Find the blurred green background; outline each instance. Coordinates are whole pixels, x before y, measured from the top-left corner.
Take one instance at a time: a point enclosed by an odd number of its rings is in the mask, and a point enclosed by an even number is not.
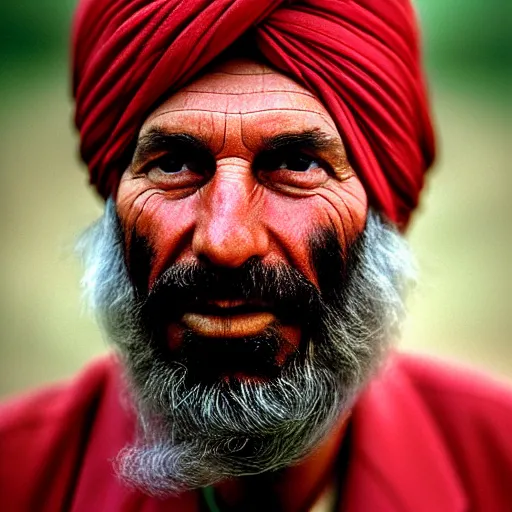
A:
[[[411,311],[401,348],[454,359],[505,377],[512,377],[511,302],[511,199],[510,159],[511,25],[511,3],[498,0],[417,0],[423,28],[425,53],[439,138],[439,159],[435,170],[430,174],[422,205],[408,234],[421,266],[421,280],[410,306]],[[0,11],[0,396],[70,375],[106,346],[91,317],[82,310],[79,291],[80,267],[72,252],[77,234],[101,213],[102,205],[87,184],[87,175],[77,156],[77,138],[72,125],[72,109],[68,81],[68,31],[74,3],[70,0],[26,0],[22,2],[1,1]]]

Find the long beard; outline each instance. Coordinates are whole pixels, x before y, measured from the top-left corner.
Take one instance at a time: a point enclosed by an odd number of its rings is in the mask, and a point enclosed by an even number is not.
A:
[[[403,298],[414,274],[411,256],[402,237],[370,210],[365,231],[344,253],[333,231],[327,230],[314,234],[311,240],[311,260],[317,272],[319,291],[295,270],[281,267],[278,289],[291,289],[290,298],[296,295],[299,281],[304,303],[314,304],[307,318],[307,335],[300,347],[269,379],[192,378],[192,362],[185,357],[173,358],[163,350],[156,331],[148,320],[148,307],[152,302],[151,297],[143,296],[131,280],[124,260],[122,235],[113,202],[109,200],[103,217],[87,231],[79,245],[86,267],[83,283],[90,302],[109,338],[118,350],[126,368],[138,417],[138,436],[133,444],[124,448],[117,457],[116,468],[121,479],[149,494],[165,495],[212,484],[227,477],[247,475],[280,469],[301,460],[327,435],[383,360],[391,341],[396,338],[404,311]],[[262,281],[272,288],[276,275],[265,276],[262,269],[247,273],[250,290],[262,289]],[[192,269],[177,269],[173,277],[174,288],[187,290]],[[269,348],[281,341],[271,331],[266,334]],[[172,296],[164,294],[159,301],[172,300]]]

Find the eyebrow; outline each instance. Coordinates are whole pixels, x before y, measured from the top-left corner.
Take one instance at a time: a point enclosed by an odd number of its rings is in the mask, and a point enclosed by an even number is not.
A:
[[[206,142],[199,138],[188,133],[182,132],[171,133],[157,128],[152,128],[145,134],[138,139],[132,160],[132,164],[136,167],[142,164],[154,155],[168,151],[171,149],[189,150],[199,152],[201,156],[212,157],[213,156]]]
[[[324,132],[318,129],[308,130],[300,132],[294,132],[279,134],[272,137],[264,137],[262,151],[277,151],[287,149],[307,149],[321,151],[331,151],[339,154],[339,156],[345,156],[344,148],[341,142],[331,135]]]

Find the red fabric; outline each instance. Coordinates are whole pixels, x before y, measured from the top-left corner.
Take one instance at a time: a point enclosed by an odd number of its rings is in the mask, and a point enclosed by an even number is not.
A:
[[[346,478],[340,485],[342,496],[341,512],[395,512],[399,511],[430,512],[506,512],[512,502],[512,390],[478,376],[413,358],[401,356],[392,361],[387,371],[373,382],[357,402],[351,419],[350,454]],[[97,509],[115,512],[155,512],[167,510],[178,512],[199,512],[198,492],[190,492],[166,501],[160,501],[122,487],[113,474],[111,460],[133,434],[133,419],[123,404],[122,387],[117,366],[112,359],[103,359],[90,366],[75,380],[67,384],[21,398],[0,408],[0,510],[23,512],[90,512]]]
[[[81,153],[90,170],[91,181],[105,198],[115,192],[122,172],[131,157],[134,140],[145,117],[166,95],[182,86],[249,29],[254,28],[249,44],[256,45],[271,64],[317,94],[331,113],[347,146],[351,163],[365,184],[371,203],[399,225],[405,225],[412,210],[417,204],[425,172],[433,160],[434,142],[418,48],[418,33],[410,0],[139,0],[80,0],[76,14],[73,31],[73,90],[76,101],[76,122],[81,138]]]

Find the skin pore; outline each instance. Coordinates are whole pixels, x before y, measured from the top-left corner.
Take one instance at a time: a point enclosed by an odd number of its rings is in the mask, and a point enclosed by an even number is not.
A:
[[[254,257],[269,265],[283,263],[295,268],[314,284],[318,283],[311,261],[307,240],[316,229],[333,227],[343,247],[352,243],[364,228],[367,214],[367,199],[362,185],[348,163],[342,141],[331,117],[314,95],[287,77],[261,64],[245,60],[235,60],[223,64],[179,91],[161,104],[147,119],[141,129],[132,163],[123,175],[116,197],[116,207],[123,227],[127,255],[134,234],[145,239],[152,250],[147,286],[149,290],[166,268],[175,263],[199,263],[216,267],[237,268]],[[227,301],[211,297],[211,312],[187,311],[179,321],[168,325],[168,344],[171,349],[179,347],[184,328],[215,341],[221,337],[236,338],[258,334],[276,319],[265,304],[244,304],[240,301]],[[318,449],[300,464],[281,473],[267,492],[276,496],[281,511],[302,510],[331,472],[343,435],[345,422],[344,418],[335,430]],[[245,484],[234,480],[217,485],[221,500],[235,508],[248,499]],[[301,335],[298,323],[278,325],[288,347],[298,347]]]

